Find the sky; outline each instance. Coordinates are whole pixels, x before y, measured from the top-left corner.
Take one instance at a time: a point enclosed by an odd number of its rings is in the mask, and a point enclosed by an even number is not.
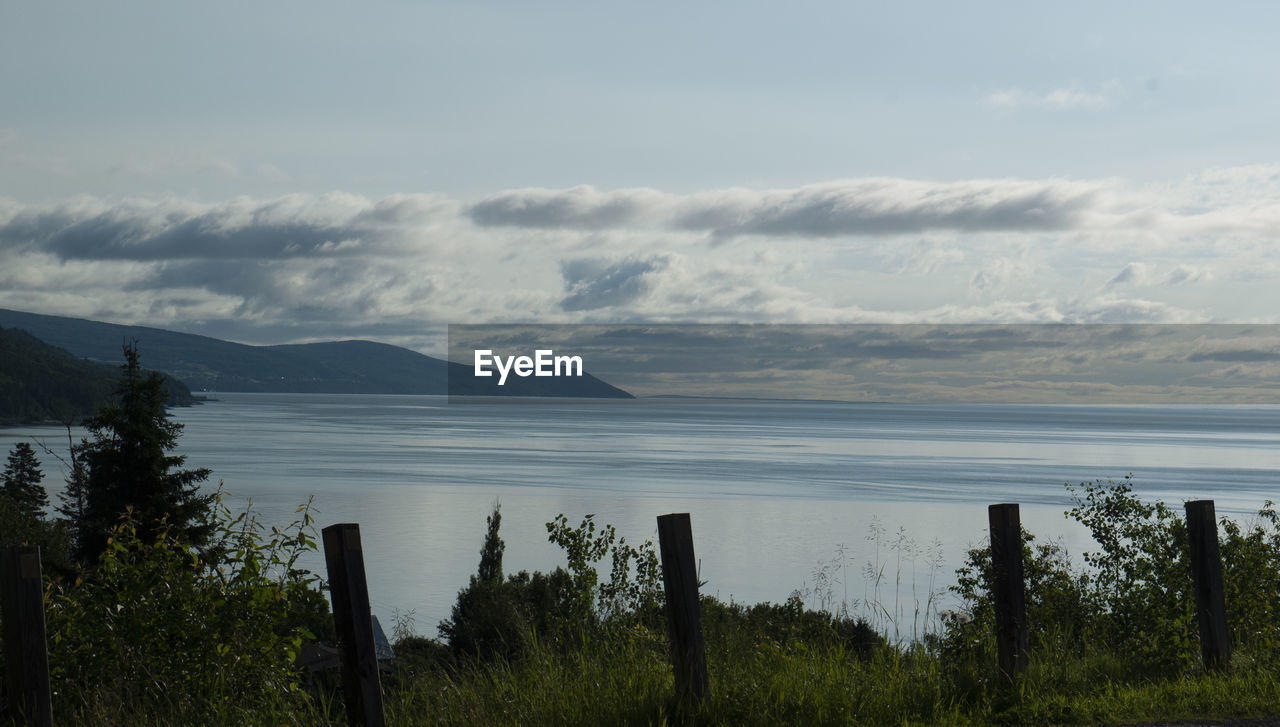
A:
[[[441,353],[448,323],[1280,323],[1280,44],[1273,43],[1280,7],[1269,3],[883,3],[149,2],[77,3],[0,0],[0,307],[195,332],[253,344],[365,338]]]

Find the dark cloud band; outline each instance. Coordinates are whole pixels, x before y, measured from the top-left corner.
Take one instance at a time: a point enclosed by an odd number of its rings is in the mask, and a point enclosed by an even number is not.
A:
[[[403,195],[375,202],[348,195],[328,195],[320,197],[295,196],[265,201],[239,199],[215,205],[200,205],[178,200],[120,202],[111,206],[97,203],[66,204],[48,208],[18,208],[0,227],[0,249],[36,249],[66,260],[125,260],[148,261],[278,259],[345,256],[370,253],[407,229],[444,214],[456,215],[453,203],[431,195]]]
[[[680,197],[648,189],[628,189],[605,193],[586,186],[562,190],[532,189],[511,190],[481,200],[466,211],[476,225],[593,230],[626,227],[659,227],[724,236],[751,235],[818,237],[907,234],[935,230],[967,232],[1072,230],[1085,227],[1092,212],[1104,212],[1103,184],[1060,181],[980,180],[949,183],[933,183],[899,179],[877,178],[816,184],[787,190],[756,191],[743,189],[711,191]]]

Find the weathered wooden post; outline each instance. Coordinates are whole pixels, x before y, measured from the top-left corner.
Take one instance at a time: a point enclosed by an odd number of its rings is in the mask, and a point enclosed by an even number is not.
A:
[[[1028,663],[1028,633],[1025,604],[1022,539],[1018,503],[989,505],[989,521],[993,576],[993,593],[999,666],[1006,675],[1012,677],[1025,671]]]
[[[361,542],[358,523],[343,523],[329,526],[321,530],[330,585],[335,623],[341,652],[343,690],[349,726],[354,727],[384,727],[383,706]]]
[[[661,560],[676,691],[682,704],[692,706],[705,702],[709,695],[709,684],[705,644],[701,624],[697,573],[689,513],[674,513],[657,517]]]
[[[1206,667],[1217,670],[1229,664],[1231,648],[1226,620],[1224,589],[1214,501],[1210,500],[1186,501],[1185,508],[1190,546],[1190,553],[1202,658]]]
[[[6,669],[6,687],[9,716],[30,727],[50,727],[52,723],[51,694],[48,664],[40,551],[39,546],[14,546],[6,548],[0,560],[0,607],[4,625],[4,649]]]

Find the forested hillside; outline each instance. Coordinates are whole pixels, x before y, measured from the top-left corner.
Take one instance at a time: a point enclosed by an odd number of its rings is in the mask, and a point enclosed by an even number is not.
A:
[[[119,378],[119,367],[86,360],[44,342],[27,332],[10,328],[0,328],[0,425],[48,421],[78,423],[81,419],[94,413],[98,406],[110,396]],[[171,405],[189,405],[195,402],[188,387],[166,375],[165,380]]]
[[[194,390],[237,392],[335,393],[632,398],[630,394],[588,374],[578,377],[519,378],[499,388],[496,378],[476,379],[468,367],[390,344],[361,340],[353,340],[265,346],[244,344],[188,333],[0,309],[0,326],[20,327],[46,342],[92,360],[121,363],[121,342],[137,340],[144,364],[170,374]]]

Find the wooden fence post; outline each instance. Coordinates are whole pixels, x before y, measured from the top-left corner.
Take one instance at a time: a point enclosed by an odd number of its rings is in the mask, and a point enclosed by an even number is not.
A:
[[[1201,651],[1205,666],[1212,669],[1224,668],[1229,662],[1231,650],[1226,618],[1222,571],[1214,501],[1210,500],[1189,501],[1185,504]]]
[[[4,648],[6,671],[7,700],[10,717],[32,727],[50,727],[52,723],[51,692],[49,675],[40,552],[39,546],[14,546],[6,548],[0,560],[0,607],[4,625]]]
[[[1022,540],[1018,503],[989,505],[989,520],[993,575],[993,592],[999,666],[1006,675],[1012,677],[1025,671],[1028,663],[1028,631],[1026,619]]]
[[[329,526],[321,530],[331,592],[335,625],[341,650],[343,687],[348,723],[352,727],[384,727],[383,704],[374,641],[367,585],[358,523],[343,523]]]
[[[657,517],[662,569],[676,690],[682,705],[695,705],[705,702],[709,695],[709,684],[705,645],[701,624],[697,573],[689,513],[674,513]]]

